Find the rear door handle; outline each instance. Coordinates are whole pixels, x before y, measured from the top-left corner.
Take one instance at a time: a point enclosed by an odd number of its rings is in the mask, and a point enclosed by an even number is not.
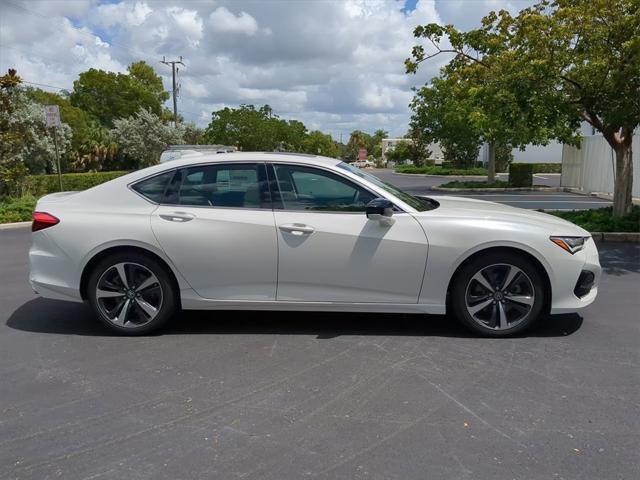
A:
[[[299,236],[304,235],[309,235],[311,234],[316,230],[312,227],[307,225],[301,224],[283,224],[278,227],[281,231],[295,235]]]
[[[159,214],[160,218],[169,221],[181,223],[187,222],[195,218],[195,215],[187,212],[172,212],[165,214]]]

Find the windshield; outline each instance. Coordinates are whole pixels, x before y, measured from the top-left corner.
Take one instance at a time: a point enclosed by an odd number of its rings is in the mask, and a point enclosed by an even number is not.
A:
[[[337,165],[337,166],[342,169],[346,170],[372,183],[390,193],[418,211],[425,211],[437,208],[438,204],[437,202],[424,198],[414,196],[407,193],[388,183],[382,181],[377,177],[349,164],[342,162]]]

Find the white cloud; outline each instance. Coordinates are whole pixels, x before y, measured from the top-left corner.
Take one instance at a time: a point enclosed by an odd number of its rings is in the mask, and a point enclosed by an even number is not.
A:
[[[237,16],[224,7],[219,7],[210,14],[209,19],[209,24],[213,31],[227,33],[242,33],[248,35],[254,35],[258,30],[258,25],[254,17],[243,11],[240,12]]]
[[[25,80],[71,89],[77,74],[92,67],[123,72],[132,61],[146,60],[163,78],[168,91],[171,83],[170,70],[159,63],[163,56],[172,59],[183,55],[186,66],[180,68],[179,79],[181,86],[178,108],[187,119],[206,126],[213,110],[242,103],[270,104],[281,117],[301,119],[310,128],[320,128],[338,138],[356,128],[371,131],[381,127],[394,135],[404,135],[410,113],[411,87],[427,82],[446,61],[446,57],[426,63],[417,75],[405,75],[403,62],[415,43],[412,32],[416,25],[432,22],[452,23],[462,28],[478,25],[480,17],[492,9],[528,6],[527,2],[500,0],[420,0],[412,12],[402,12],[403,0],[358,0],[275,2],[248,0],[223,0],[201,2],[125,0],[115,3],[102,3],[98,0],[24,0],[16,7],[0,3],[0,70],[15,67]]]

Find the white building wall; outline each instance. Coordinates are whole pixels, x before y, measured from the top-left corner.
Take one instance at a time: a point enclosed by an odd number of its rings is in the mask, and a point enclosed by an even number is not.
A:
[[[615,160],[615,154],[604,138],[600,135],[583,137],[580,149],[567,145],[563,147],[561,186],[578,188],[587,192],[596,192],[613,193]],[[636,134],[633,139],[632,145],[633,163],[633,186],[632,195],[640,198],[640,135]]]
[[[556,141],[552,141],[547,146],[535,145],[530,145],[526,147],[524,151],[517,149],[513,149],[514,163],[562,163],[562,158],[563,144]]]

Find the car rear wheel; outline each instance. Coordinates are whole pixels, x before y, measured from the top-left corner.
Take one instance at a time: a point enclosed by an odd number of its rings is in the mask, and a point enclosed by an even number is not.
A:
[[[451,294],[451,306],[455,316],[464,324],[473,330],[485,336],[499,337],[512,335],[523,331],[531,326],[541,314],[545,300],[544,283],[538,271],[532,263],[524,257],[513,253],[501,253],[497,252],[476,258],[463,267],[455,278]]]
[[[104,259],[97,264],[89,277],[87,289],[89,302],[99,319],[112,330],[125,335],[141,335],[150,333],[162,327],[177,311],[177,293],[170,275],[166,268],[151,256],[135,253],[117,253]]]

